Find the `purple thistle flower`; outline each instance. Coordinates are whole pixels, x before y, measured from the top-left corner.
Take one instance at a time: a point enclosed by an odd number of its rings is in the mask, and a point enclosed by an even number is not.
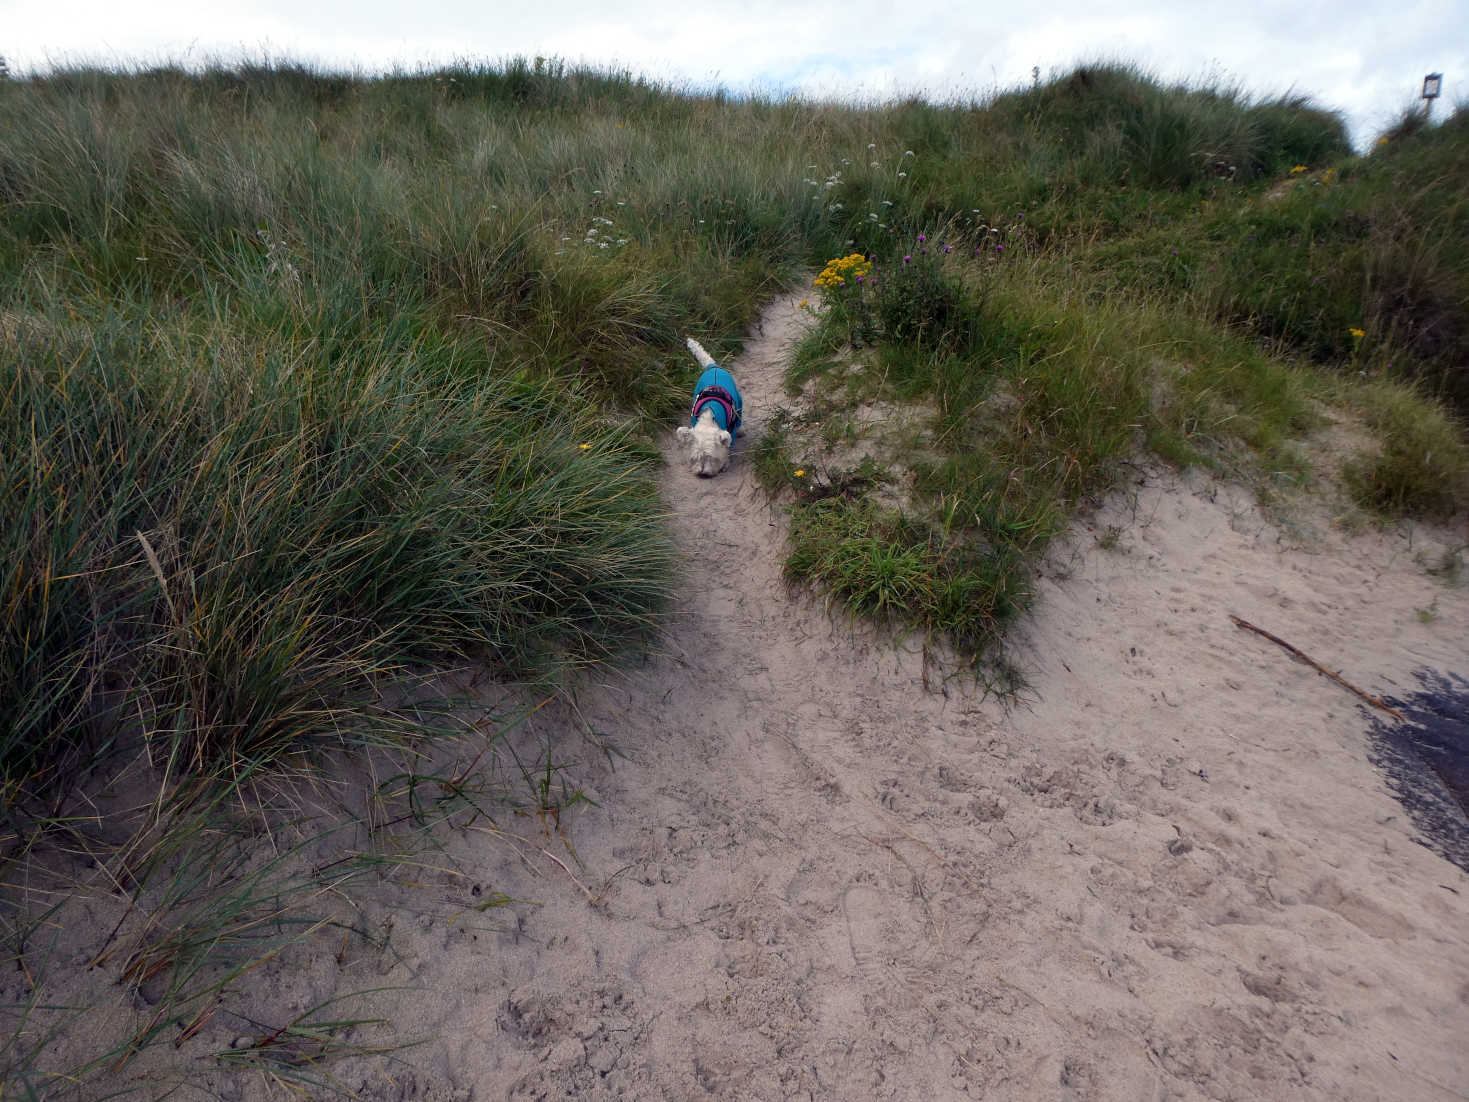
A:
[[[920,233],[916,239],[921,243],[926,241],[926,235]]]
[[[995,249],[996,253],[1004,251],[1004,245],[996,245]]]
[[[951,253],[952,247],[948,245],[944,245],[944,251],[946,254]]]
[[[906,264],[910,263],[912,259],[911,255],[905,255],[903,259],[903,263]]]

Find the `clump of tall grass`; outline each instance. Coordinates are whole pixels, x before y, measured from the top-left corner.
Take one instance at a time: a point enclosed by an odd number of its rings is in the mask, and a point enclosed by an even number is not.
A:
[[[1379,441],[1379,452],[1349,460],[1344,472],[1351,491],[1366,507],[1390,516],[1414,515],[1445,516],[1455,513],[1469,501],[1469,449],[1462,424],[1443,406],[1427,401],[1411,388],[1379,380],[1354,388],[1349,399]]]
[[[673,561],[641,447],[570,394],[465,360],[469,350],[427,330],[348,332],[322,317],[309,337],[254,316],[243,326],[224,317],[171,320],[117,311],[75,334],[59,321],[53,338],[9,346],[0,401],[0,497],[7,502],[0,612],[0,763],[9,797],[40,790],[123,732],[158,741],[181,767],[233,771],[328,743],[382,738],[395,727],[375,700],[380,682],[413,663],[485,661],[513,676],[599,661],[656,630]]]
[[[1073,188],[1130,186],[1176,191],[1216,177],[1246,181],[1271,174],[1300,161],[1314,162],[1349,151],[1344,124],[1338,114],[1312,107],[1305,97],[1293,96],[1257,101],[1239,89],[1214,85],[1168,87],[1136,65],[1112,62],[1083,65],[1063,77],[997,98],[992,107],[998,123],[1025,144],[1028,157],[1049,159],[1058,169],[1058,179]]]
[[[902,632],[912,630],[946,641],[970,664],[992,657],[1007,627],[1028,607],[1032,576],[1020,552],[1010,542],[987,546],[961,540],[911,517],[839,495],[819,497],[793,512],[790,536],[792,548],[785,567],[789,576],[820,588],[848,616],[866,618]]]

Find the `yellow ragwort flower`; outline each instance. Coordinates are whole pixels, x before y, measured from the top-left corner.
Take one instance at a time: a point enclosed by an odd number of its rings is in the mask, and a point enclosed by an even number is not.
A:
[[[795,477],[804,477],[805,473],[804,469],[796,469],[794,473]]]
[[[1351,327],[1348,331],[1349,333],[1354,339],[1359,340],[1365,336],[1365,331],[1359,328]]]

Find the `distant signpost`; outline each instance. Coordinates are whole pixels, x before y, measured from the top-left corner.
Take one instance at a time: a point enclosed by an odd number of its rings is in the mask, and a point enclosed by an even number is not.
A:
[[[1426,101],[1425,114],[1431,117],[1431,112],[1434,100],[1439,97],[1441,91],[1442,73],[1432,73],[1425,76],[1422,91],[1422,98]]]

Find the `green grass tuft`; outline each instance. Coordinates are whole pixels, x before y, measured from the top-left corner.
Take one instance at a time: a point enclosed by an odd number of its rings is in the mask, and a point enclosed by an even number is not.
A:
[[[1390,516],[1410,514],[1442,517],[1451,515],[1469,503],[1469,450],[1462,425],[1443,407],[1428,403],[1410,389],[1383,383],[1363,385],[1354,395],[1360,414],[1379,440],[1380,453],[1348,462],[1344,474],[1356,498],[1369,509]]]

